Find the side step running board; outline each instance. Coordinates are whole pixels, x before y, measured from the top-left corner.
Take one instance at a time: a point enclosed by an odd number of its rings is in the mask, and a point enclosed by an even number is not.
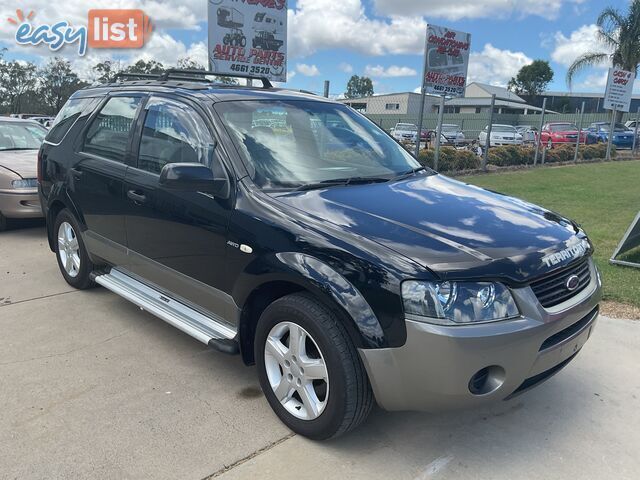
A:
[[[94,277],[95,282],[128,300],[145,310],[200,341],[210,346],[226,353],[237,353],[236,331],[225,324],[203,314],[176,300],[169,298],[158,291],[114,268],[109,273],[99,274]]]

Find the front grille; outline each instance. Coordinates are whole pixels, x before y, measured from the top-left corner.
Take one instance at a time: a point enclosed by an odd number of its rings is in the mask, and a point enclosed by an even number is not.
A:
[[[531,287],[542,306],[546,308],[555,306],[569,299],[584,290],[590,282],[591,277],[588,259],[586,259],[576,265],[570,266],[555,272],[539,280],[532,283]],[[579,279],[579,283],[574,290],[569,290],[566,286],[567,279],[573,275],[577,275]]]

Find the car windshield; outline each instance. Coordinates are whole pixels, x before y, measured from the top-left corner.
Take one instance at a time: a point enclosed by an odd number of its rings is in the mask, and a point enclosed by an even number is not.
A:
[[[553,132],[578,131],[577,125],[568,123],[566,124],[557,124],[551,125],[549,126],[549,130]]]
[[[459,131],[459,127],[456,125],[442,125],[442,128],[443,132],[457,132]]]
[[[35,123],[23,122],[0,122],[0,151],[12,150],[35,149],[39,149],[47,133],[46,129]]]
[[[417,132],[417,126],[413,124],[399,124],[396,126],[396,130],[408,131]]]
[[[492,126],[492,130],[493,132],[512,133],[516,133],[516,131],[515,127],[504,125],[494,125]]]
[[[323,182],[327,183],[358,179],[375,181],[394,178],[420,168],[420,164],[392,138],[370,121],[343,105],[314,101],[238,101],[217,103],[214,108],[223,118],[226,126],[255,181],[262,188],[294,188]]]
[[[614,131],[627,131],[628,129],[626,126],[620,123],[616,123],[614,126]],[[610,125],[608,124],[596,124],[596,129],[598,129],[602,131],[609,131],[610,129]]]

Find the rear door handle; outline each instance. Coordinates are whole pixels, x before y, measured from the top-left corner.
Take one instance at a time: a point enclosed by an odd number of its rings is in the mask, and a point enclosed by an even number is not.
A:
[[[83,172],[75,168],[70,168],[70,173],[71,171],[73,178],[79,181],[83,174]]]
[[[146,196],[138,191],[134,190],[129,190],[127,193],[128,198],[132,200],[137,204],[141,204],[146,202],[147,199]]]

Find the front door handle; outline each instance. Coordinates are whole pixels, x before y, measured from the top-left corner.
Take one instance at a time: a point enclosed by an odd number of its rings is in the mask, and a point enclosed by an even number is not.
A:
[[[147,199],[146,196],[138,191],[134,190],[129,190],[127,193],[128,198],[132,200],[137,204],[141,204],[146,202]]]

